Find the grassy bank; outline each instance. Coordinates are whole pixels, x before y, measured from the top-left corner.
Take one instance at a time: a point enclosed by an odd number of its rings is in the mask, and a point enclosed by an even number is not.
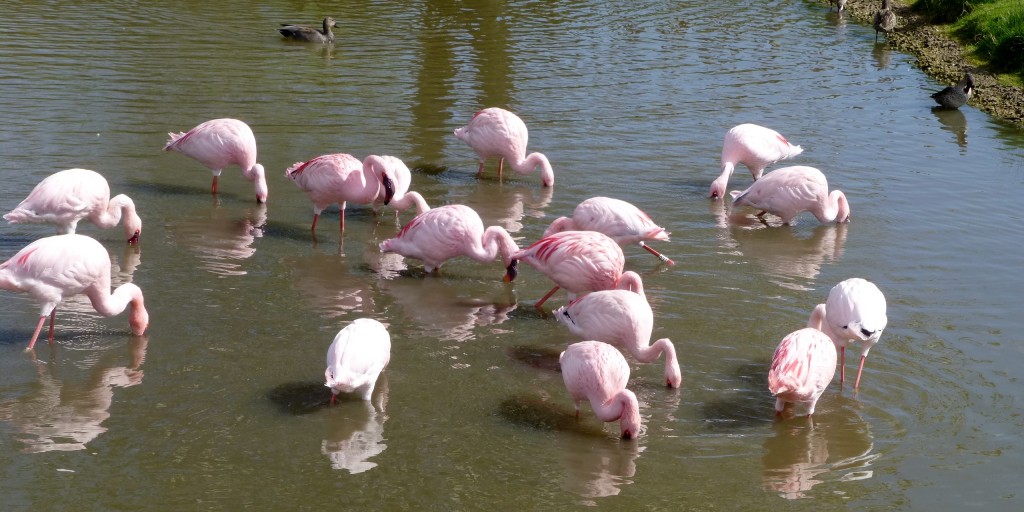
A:
[[[1017,85],[1024,83],[1024,0],[918,0],[912,6],[913,10],[922,14],[934,23],[948,23],[950,32],[968,48],[970,54],[976,59],[988,65],[993,71],[1015,75]]]

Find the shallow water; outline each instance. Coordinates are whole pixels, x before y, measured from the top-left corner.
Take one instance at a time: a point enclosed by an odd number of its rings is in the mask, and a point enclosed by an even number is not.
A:
[[[114,282],[134,281],[144,289],[152,323],[146,337],[130,337],[124,317],[100,318],[80,299],[59,309],[56,345],[22,353],[39,310],[26,296],[3,292],[0,314],[0,459],[4,509],[156,510],[319,509],[552,509],[564,507],[758,509],[782,505],[805,508],[1017,510],[1022,453],[1020,303],[1022,229],[1015,201],[1024,188],[1024,132],[973,109],[934,113],[928,93],[943,87],[912,67],[912,59],[875,44],[872,28],[843,20],[816,2],[340,2],[324,13],[295,2],[78,3],[11,1],[0,19],[0,105],[7,118],[0,132],[1,210],[11,210],[45,175],[70,167],[94,168],[139,205],[145,228],[139,250],[124,249],[120,230],[78,229],[104,242],[116,264]],[[634,365],[630,387],[640,397],[645,434],[632,443],[616,439],[617,426],[598,423],[586,405],[578,423],[554,363],[571,336],[533,305],[551,285],[526,265],[513,285],[502,283],[503,268],[459,259],[426,277],[421,264],[375,250],[399,225],[390,209],[377,218],[365,207],[349,205],[342,239],[333,208],[320,220],[316,245],[310,238],[311,204],[283,174],[290,164],[330,152],[397,155],[414,169],[413,186],[433,205],[465,203],[527,245],[588,196],[607,195],[634,202],[673,234],[655,247],[678,262],[670,268],[637,248],[626,248],[627,267],[642,274],[655,315],[655,335],[676,342],[685,379],[680,390],[663,389],[661,365]],[[800,327],[834,284],[854,275],[873,280],[887,295],[889,327],[869,357],[859,393],[835,383],[820,400],[813,423],[799,417],[776,422],[766,384],[768,358],[782,336]],[[821,226],[806,213],[791,227],[769,227],[704,196],[718,172],[722,135],[742,121],[774,127],[805,151],[791,163],[819,167],[853,204],[851,224]],[[223,172],[219,197],[210,197],[210,173],[185,156],[160,152],[168,133],[217,117],[238,117],[253,126],[271,190],[267,206],[255,205],[251,186],[234,167]],[[451,133],[485,105],[518,111],[531,130],[530,148],[547,154],[555,169],[556,187],[543,190],[536,175],[497,180],[492,160],[483,179],[475,178],[477,157]],[[336,331],[364,315],[387,324],[394,352],[370,407],[353,399],[327,409],[323,357]],[[273,30],[281,22],[315,23],[329,13],[339,21],[334,47],[288,43]],[[47,226],[2,226],[0,259],[53,230]],[[742,190],[751,180],[741,167],[729,187]]]

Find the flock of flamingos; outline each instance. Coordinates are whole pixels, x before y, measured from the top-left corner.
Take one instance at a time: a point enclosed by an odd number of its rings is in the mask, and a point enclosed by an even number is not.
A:
[[[487,264],[500,257],[506,269],[505,281],[515,280],[521,260],[551,279],[556,286],[535,305],[539,308],[559,287],[567,291],[570,302],[554,311],[555,318],[583,341],[569,345],[559,357],[563,380],[579,414],[579,402],[588,399],[597,417],[606,422],[619,420],[622,438],[636,438],[642,430],[637,396],[627,388],[630,367],[617,346],[627,351],[639,362],[654,362],[664,353],[666,386],[677,388],[682,380],[674,344],[667,338],[651,342],[654,317],[638,273],[624,270],[623,246],[639,245],[670,265],[675,263],[646,244],[669,239],[667,231],[630,203],[606,197],[592,197],[578,204],[572,216],[555,219],[539,241],[520,249],[506,230],[497,226],[485,227],[479,215],[468,206],[453,204],[430,209],[422,195],[410,190],[411,172],[397,157],[371,155],[361,161],[349,154],[327,154],[291,166],[285,173],[313,202],[312,234],[323,209],[337,203],[340,208],[340,229],[344,231],[346,202],[405,210],[415,206],[419,213],[393,238],[380,242],[380,250],[422,260],[427,271],[432,273],[448,260],[462,255]],[[132,334],[143,335],[149,322],[141,288],[129,282],[111,291],[111,263],[106,249],[91,237],[75,234],[77,223],[85,219],[103,229],[122,224],[128,244],[137,243],[143,227],[132,200],[123,194],[111,198],[107,181],[95,171],[71,168],[46,177],[5,219],[11,223],[51,223],[62,233],[32,242],[0,266],[0,289],[27,293],[40,304],[40,317],[26,350],[32,350],[49,316],[49,344],[53,344],[55,310],[64,297],[85,293],[97,312],[105,316],[118,315],[130,306],[129,323]],[[838,348],[842,383],[845,379],[845,347],[859,343],[862,355],[855,384],[858,388],[865,359],[886,326],[886,301],[879,288],[864,279],[854,278],[838,283],[810,315],[808,327],[786,335],[775,350],[768,375],[777,413],[781,416],[787,403],[804,404],[808,417],[836,372]],[[734,207],[749,206],[781,218],[786,223],[807,210],[821,222],[847,222],[850,206],[841,190],[828,191],[827,179],[819,169],[803,166],[786,167],[763,174],[765,167],[803,152],[774,130],[747,123],[730,129],[723,140],[721,175],[709,186],[711,199],[724,199],[728,181],[738,164],[746,165],[756,181],[743,192],[731,192]],[[266,202],[269,194],[264,167],[256,161],[256,139],[248,125],[236,119],[213,119],[183,133],[171,133],[164,150],[181,152],[212,170],[212,192],[216,194],[219,175],[225,167],[237,165],[254,185],[257,202]],[[390,360],[390,336],[382,323],[365,318],[354,321],[339,332],[328,349],[325,382],[333,394],[356,393],[368,401],[379,375]],[[499,107],[478,111],[469,123],[453,132],[479,155],[479,177],[488,158],[499,157],[499,179],[506,164],[521,175],[539,171],[543,186],[554,185],[554,171],[542,153],[527,153],[528,128],[518,116]]]

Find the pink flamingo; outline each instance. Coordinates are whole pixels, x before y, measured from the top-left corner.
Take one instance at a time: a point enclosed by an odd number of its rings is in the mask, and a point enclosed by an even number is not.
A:
[[[598,340],[625,348],[638,361],[644,363],[655,362],[664,352],[665,358],[665,380],[668,387],[677,388],[681,385],[681,372],[674,346],[670,339],[664,338],[650,343],[654,323],[653,312],[643,293],[642,286],[637,292],[625,290],[602,290],[589,293],[554,311],[556,320],[566,325],[571,333],[584,339]]]
[[[589,400],[597,418],[605,422],[620,420],[621,436],[625,439],[635,439],[640,435],[641,421],[638,401],[635,394],[626,388],[630,373],[628,364],[620,352],[610,345],[599,341],[583,341],[569,345],[560,355],[559,360],[564,383],[574,403],[577,419],[579,415],[579,408],[581,400]]]
[[[313,203],[314,214],[311,230],[314,234],[319,215],[329,205],[338,203],[340,210],[340,231],[345,232],[345,209],[348,201],[359,204],[372,204],[375,212],[382,205],[388,205],[400,190],[402,199],[399,209],[407,208],[414,203],[421,212],[429,209],[422,196],[415,192],[407,192],[411,177],[407,167],[396,158],[371,155],[362,162],[352,155],[338,153],[319,156],[306,162],[298,162],[286,170],[286,176],[305,192]]]
[[[802,147],[792,145],[779,132],[754,124],[742,124],[729,129],[724,138],[721,158],[722,174],[710,184],[710,198],[724,198],[729,178],[732,174],[736,165],[742,163],[749,169],[755,181],[760,178],[765,167],[778,161],[799,155],[802,151]]]
[[[480,162],[477,177],[482,176],[485,159],[492,157],[499,157],[499,180],[501,177],[504,161],[508,160],[513,169],[518,173],[523,175],[531,173],[539,166],[541,170],[542,185],[546,187],[553,186],[554,180],[554,173],[546,156],[538,152],[527,154],[528,132],[526,125],[516,114],[500,108],[487,108],[477,112],[466,126],[454,130],[454,135],[469,145],[478,154]]]
[[[841,383],[845,381],[845,348],[852,343],[859,343],[863,349],[854,389],[858,388],[866,358],[870,350],[878,341],[887,324],[885,296],[874,283],[860,278],[851,278],[841,282],[832,288],[825,304],[818,304],[812,312],[808,325],[820,329],[828,335],[840,352]]]
[[[65,297],[84,293],[89,298],[94,309],[102,315],[108,317],[120,314],[131,303],[129,322],[133,335],[142,335],[148,326],[149,319],[141,289],[137,285],[130,283],[122,284],[111,293],[111,262],[106,250],[100,243],[89,237],[75,234],[63,234],[40,239],[28,245],[0,266],[0,289],[27,293],[40,303],[40,318],[27,349],[32,350],[48,315],[50,317],[49,344],[53,344],[54,320],[57,306]]]
[[[404,226],[396,237],[380,242],[380,252],[396,252],[403,256],[423,260],[427,272],[432,272],[448,260],[460,256],[466,256],[482,263],[491,263],[499,253],[509,276],[517,273],[516,262],[511,256],[520,249],[503,227],[492,226],[485,229],[482,220],[472,208],[462,205],[445,205],[420,214]]]
[[[592,291],[611,289],[639,289],[642,285],[638,274],[631,271],[623,272],[625,259],[622,250],[616,242],[605,234],[594,231],[565,231],[545,237],[526,248],[519,251],[512,255],[513,260],[523,260],[555,282],[556,286],[543,297],[534,307],[539,307],[561,287],[568,292],[570,300],[575,299],[577,294]],[[512,281],[517,275],[510,273],[505,276],[505,281]]]
[[[669,238],[669,233],[663,228],[655,224],[647,214],[629,202],[606,197],[593,197],[582,202],[575,208],[572,218],[561,217],[552,222],[543,235],[545,237],[558,232],[570,230],[585,230],[602,232],[612,238],[621,246],[636,244],[670,265],[675,265],[672,260],[645,244],[645,241],[657,240],[666,242]]]
[[[57,172],[43,179],[16,208],[3,216],[11,223],[47,223],[56,224],[59,233],[67,234],[76,232],[78,222],[84,219],[103,229],[114,227],[124,219],[123,227],[129,244],[137,243],[141,234],[142,222],[136,211],[134,203],[127,195],[121,194],[111,198],[109,185],[103,176],[91,170],[75,168]]]
[[[257,151],[255,137],[249,126],[240,120],[224,118],[207,121],[195,127],[186,133],[168,133],[170,138],[164,147],[165,151],[178,151],[198,161],[210,169],[213,175],[212,193],[217,194],[218,178],[224,168],[230,165],[237,165],[241,168],[246,179],[254,183],[257,202],[262,203],[267,200],[268,189],[263,166],[257,162]]]
[[[776,398],[775,410],[777,415],[781,415],[786,403],[802,403],[808,405],[807,416],[814,414],[816,403],[835,375],[837,358],[835,347],[828,335],[813,327],[808,327],[790,333],[780,342],[773,355],[768,377],[770,391]]]
[[[809,211],[822,223],[834,222],[841,223],[850,221],[850,206],[844,193],[839,190],[828,191],[828,183],[823,173],[816,168],[804,166],[794,166],[778,169],[765,175],[743,192],[735,191],[731,192],[734,207],[748,206],[763,210],[756,215],[762,219],[765,213],[771,213],[780,217],[784,224],[789,224],[795,216],[804,211]]]
[[[331,403],[334,403],[339,393],[359,392],[362,399],[369,401],[379,376],[390,361],[391,343],[389,334],[385,326],[378,321],[366,317],[355,320],[337,334],[328,350],[326,359],[327,365],[325,372],[325,386],[330,388],[332,392]]]

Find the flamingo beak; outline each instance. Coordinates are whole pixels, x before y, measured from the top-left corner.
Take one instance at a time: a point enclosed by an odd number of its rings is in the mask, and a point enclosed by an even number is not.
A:
[[[141,234],[140,230],[136,230],[134,234],[131,238],[128,239],[127,243],[130,245],[136,245],[139,243],[140,235]]]
[[[385,191],[385,197],[384,204],[388,205],[392,199],[395,193],[395,189],[393,181],[386,174],[383,178],[383,184]]]
[[[518,260],[513,259],[507,268],[507,272],[503,279],[505,283],[511,282],[517,277],[518,273]]]

